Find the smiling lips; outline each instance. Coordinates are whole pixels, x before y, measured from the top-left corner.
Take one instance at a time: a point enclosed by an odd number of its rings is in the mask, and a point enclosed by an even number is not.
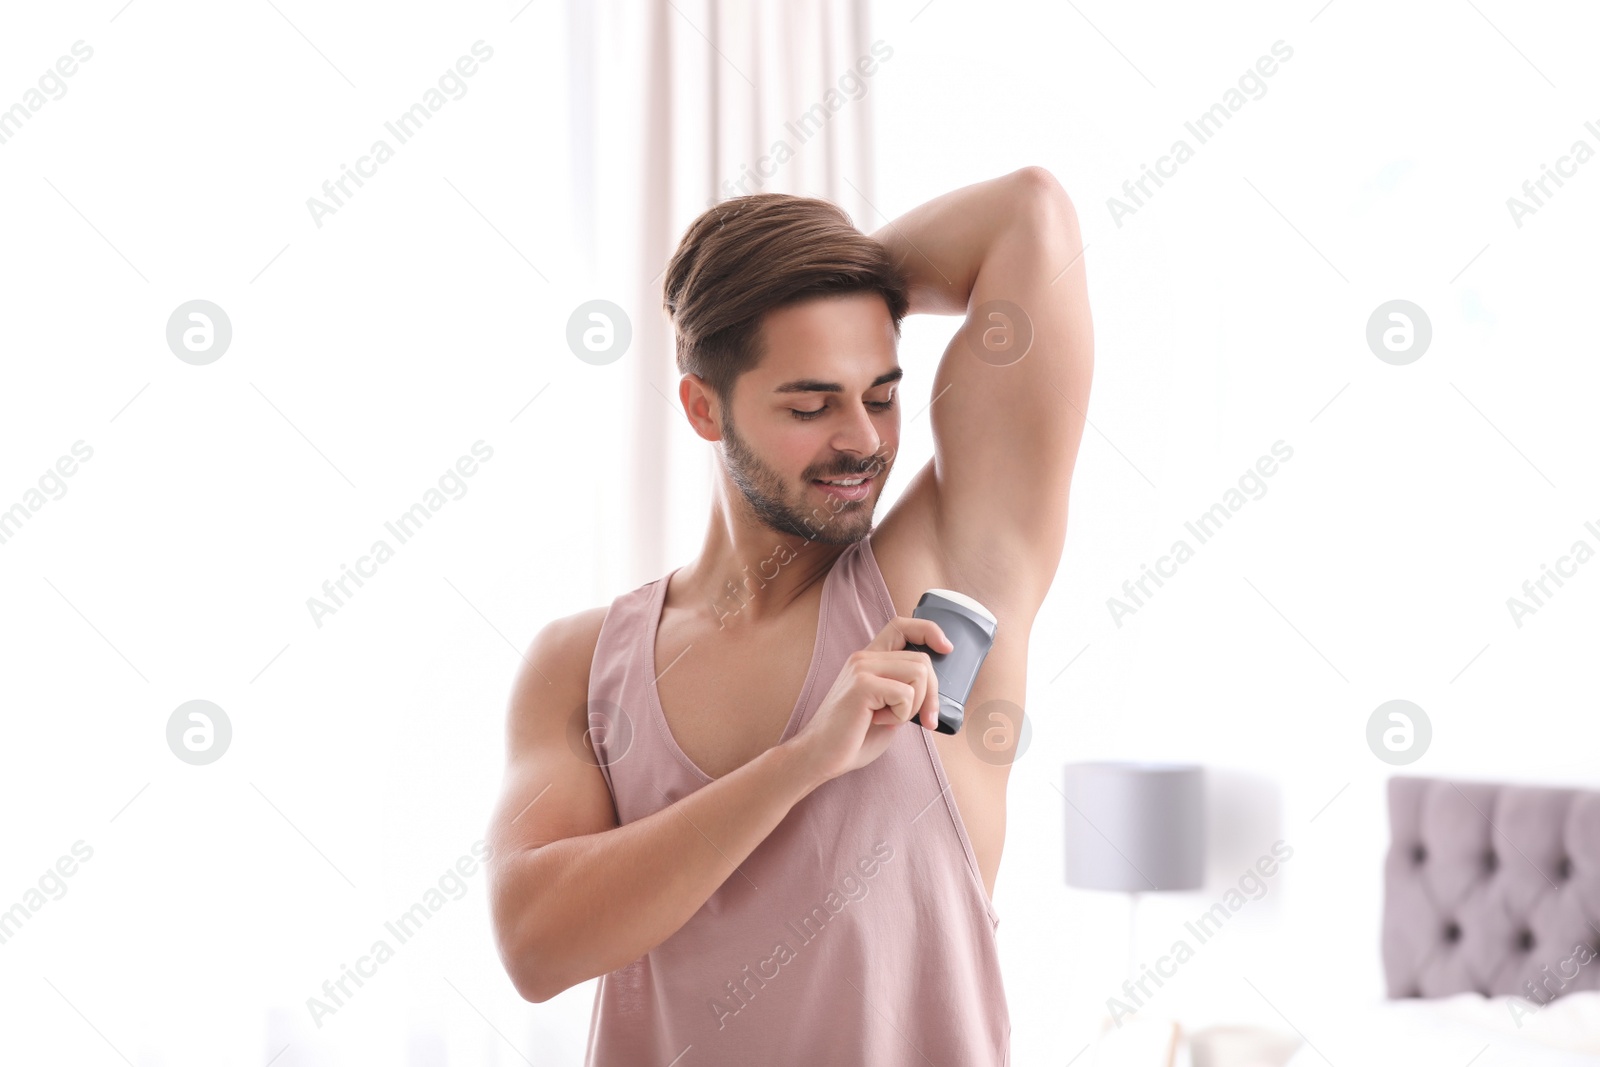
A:
[[[871,489],[872,477],[864,475],[858,475],[853,478],[831,479],[819,479],[814,481],[824,493],[840,499],[853,501],[865,499]]]

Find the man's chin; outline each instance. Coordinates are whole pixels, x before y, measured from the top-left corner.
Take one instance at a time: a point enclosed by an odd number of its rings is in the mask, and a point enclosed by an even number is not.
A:
[[[813,532],[806,540],[819,545],[847,546],[860,542],[873,531],[870,522],[846,525],[834,522]]]
[[[860,540],[871,532],[876,501],[876,494],[858,501],[843,502],[830,499],[821,508],[813,509],[808,516],[809,539],[821,544],[848,545]]]

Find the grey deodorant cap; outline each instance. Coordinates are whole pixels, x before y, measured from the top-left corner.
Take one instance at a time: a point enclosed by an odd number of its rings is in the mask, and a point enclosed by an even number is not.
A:
[[[991,612],[970,596],[950,590],[935,588],[923,594],[912,614],[914,618],[931,620],[939,626],[954,647],[949,654],[940,653],[922,645],[907,642],[907,650],[926,652],[930,656],[939,684],[939,718],[937,732],[953,735],[960,730],[964,719],[964,707],[979,671],[992,645],[998,622]]]

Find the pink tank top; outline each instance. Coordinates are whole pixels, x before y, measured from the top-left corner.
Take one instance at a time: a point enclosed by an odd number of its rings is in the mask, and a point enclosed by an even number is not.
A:
[[[875,1067],[986,1067],[1009,1064],[1010,1026],[994,935],[998,924],[938,754],[927,731],[907,723],[877,761],[827,782],[800,801],[683,927],[638,960],[599,978],[585,1062],[590,1067],[792,1064],[869,1064]],[[613,728],[591,734],[622,824],[644,818],[712,781],[676,744],[662,712],[653,676],[654,643],[670,574],[615,598],[604,620],[589,676],[590,715],[607,708],[626,709]],[[813,660],[782,739],[795,736],[825,697],[849,654],[865,646],[896,612],[867,537],[844,549],[825,578]]]

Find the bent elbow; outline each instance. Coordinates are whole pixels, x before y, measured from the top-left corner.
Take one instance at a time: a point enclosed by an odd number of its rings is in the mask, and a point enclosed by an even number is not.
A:
[[[513,976],[513,983],[520,996],[531,1003],[544,1003],[551,1000],[582,982],[584,979],[574,979],[551,973],[548,968],[529,968],[520,981]]]
[[[518,995],[530,1003],[546,1003],[585,979],[575,976],[576,961],[562,954],[562,950],[554,944],[547,929],[541,929],[533,920],[530,912],[520,922],[501,925],[497,939],[497,946],[504,969]]]
[[[1075,235],[1078,231],[1078,221],[1074,203],[1062,184],[1051,171],[1042,166],[1030,165],[1013,172],[1011,176],[1020,190],[1019,200],[1033,216],[1033,221],[1043,230]]]
[[[547,967],[540,965],[545,962],[545,955],[536,946],[524,943],[510,944],[502,941],[500,952],[505,971],[518,995],[530,1003],[545,1003],[568,987],[554,981]]]
[[[548,950],[534,920],[536,905],[521,900],[514,906],[508,897],[496,895],[491,908],[496,948],[504,970],[519,996],[532,1003],[544,1003],[562,990],[551,981]]]
[[[1051,170],[1039,165],[1027,165],[1013,172],[1012,177],[1029,195],[1047,201],[1051,200],[1070,205],[1071,201],[1064,187]]]
[[[554,990],[547,986],[536,984],[531,975],[520,979],[513,975],[513,985],[517,992],[525,1001],[536,1004],[542,1004],[553,998],[561,990]]]

